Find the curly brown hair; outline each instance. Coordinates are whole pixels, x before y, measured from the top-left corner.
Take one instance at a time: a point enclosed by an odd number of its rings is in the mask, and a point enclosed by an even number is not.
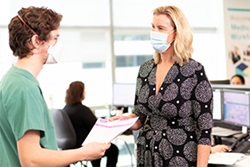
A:
[[[21,58],[25,57],[33,49],[31,43],[31,39],[33,35],[38,35],[38,39],[41,41],[46,41],[50,38],[49,33],[54,30],[56,30],[59,28],[61,20],[62,20],[62,15],[57,13],[54,11],[45,7],[34,7],[32,6],[27,8],[23,8],[18,11],[18,16],[13,17],[10,22],[8,26],[9,32],[9,45],[12,51],[13,51],[13,55],[17,56]],[[24,23],[22,21],[23,19]],[[36,34],[33,33],[35,32]]]
[[[66,90],[66,94],[65,101],[67,105],[73,105],[80,102],[84,99],[84,95],[83,94],[85,90],[85,86],[83,82],[79,81],[75,81],[70,84],[68,89]]]

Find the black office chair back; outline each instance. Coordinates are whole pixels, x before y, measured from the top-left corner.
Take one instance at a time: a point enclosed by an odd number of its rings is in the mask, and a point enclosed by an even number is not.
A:
[[[70,119],[65,111],[64,111],[60,109],[51,109],[50,112],[52,116],[55,128],[57,141],[57,144],[60,150],[61,148],[62,150],[75,148],[76,144],[76,134]]]

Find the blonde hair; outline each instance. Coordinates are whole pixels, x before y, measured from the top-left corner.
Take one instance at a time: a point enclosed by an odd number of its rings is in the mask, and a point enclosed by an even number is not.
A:
[[[153,10],[153,15],[166,15],[172,22],[175,29],[175,33],[176,33],[174,42],[174,52],[173,57],[174,61],[181,65],[189,61],[190,58],[192,57],[193,49],[192,45],[193,39],[192,31],[186,18],[182,11],[178,8],[174,6],[162,6]],[[160,53],[156,52],[154,54],[154,61],[157,65],[161,60]]]

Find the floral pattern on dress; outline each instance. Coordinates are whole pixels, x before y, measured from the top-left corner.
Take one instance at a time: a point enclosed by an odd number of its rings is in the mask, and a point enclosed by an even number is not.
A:
[[[175,167],[196,166],[197,156],[197,144],[211,145],[212,112],[213,106],[212,102],[213,98],[211,86],[206,76],[204,68],[201,64],[192,59],[190,59],[187,63],[182,66],[176,63],[169,70],[161,86],[157,95],[155,93],[156,83],[156,72],[157,66],[152,59],[144,63],[140,68],[137,80],[136,89],[135,107],[133,113],[139,116],[139,118],[143,125],[140,131],[140,134],[137,141],[137,165],[147,167],[153,166],[158,167],[166,166],[171,167]]]

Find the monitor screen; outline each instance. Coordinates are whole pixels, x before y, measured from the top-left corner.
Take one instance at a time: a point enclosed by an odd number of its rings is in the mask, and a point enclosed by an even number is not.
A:
[[[213,84],[230,84],[230,80],[228,79],[224,80],[210,80],[210,83]]]
[[[213,92],[213,119],[216,120],[221,120],[222,118],[222,105],[221,100],[222,102],[221,97],[221,90],[219,89],[214,89]]]
[[[222,96],[223,98],[223,121],[230,123],[235,125],[244,126],[250,127],[250,104],[249,92],[241,91],[227,90],[223,90]]]
[[[134,105],[135,93],[136,88],[136,84],[124,83],[114,83],[113,86],[113,105],[116,106],[132,106]]]

